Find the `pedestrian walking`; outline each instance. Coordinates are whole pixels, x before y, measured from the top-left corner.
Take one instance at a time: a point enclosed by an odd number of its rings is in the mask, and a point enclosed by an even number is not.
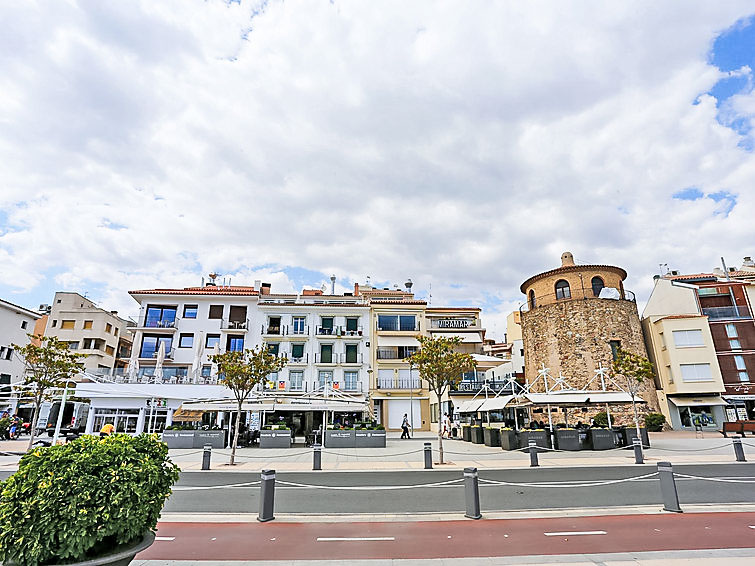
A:
[[[444,413],[444,415],[442,421],[442,429],[441,436],[443,437],[450,438],[449,419],[448,413]]]
[[[402,424],[401,423],[402,432],[401,439],[408,438],[410,438],[409,431],[409,422],[408,415],[404,413]]]

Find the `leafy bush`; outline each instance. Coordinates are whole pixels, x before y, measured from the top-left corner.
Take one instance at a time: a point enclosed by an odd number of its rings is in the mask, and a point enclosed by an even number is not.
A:
[[[0,439],[8,439],[11,433],[9,432],[11,424],[11,420],[8,416],[4,418],[0,419]]]
[[[593,418],[594,423],[596,426],[607,427],[608,425],[608,417],[607,412],[603,411],[596,414]]]
[[[663,429],[666,419],[664,415],[660,413],[648,413],[645,417],[645,426],[649,432],[659,432]]]
[[[63,445],[34,449],[21,458],[18,471],[3,483],[0,499],[0,560],[24,566],[85,560],[104,553],[119,545],[134,543],[149,530],[154,530],[162,507],[179,475],[179,469],[167,458],[167,446],[158,440],[157,435],[141,435],[133,438],[124,434],[116,434],[102,439],[87,435]]]

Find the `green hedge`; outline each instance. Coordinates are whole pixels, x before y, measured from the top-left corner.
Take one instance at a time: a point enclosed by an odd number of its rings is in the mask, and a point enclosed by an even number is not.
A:
[[[660,413],[648,413],[645,417],[645,425],[646,429],[650,432],[661,432],[666,421],[666,419],[664,415]]]
[[[63,445],[34,449],[21,458],[18,471],[1,485],[0,510],[0,560],[26,566],[87,560],[121,545],[134,543],[149,530],[154,530],[162,507],[179,475],[179,469],[168,458],[167,446],[154,435],[131,436],[123,434],[116,434],[102,439],[87,435]]]

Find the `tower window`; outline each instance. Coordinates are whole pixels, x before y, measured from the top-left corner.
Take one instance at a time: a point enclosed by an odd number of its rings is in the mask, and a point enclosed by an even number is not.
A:
[[[565,280],[560,280],[555,283],[556,299],[567,299],[571,298],[570,288],[569,283]]]
[[[603,279],[597,276],[596,276],[591,279],[592,294],[597,298],[600,294],[600,293],[605,286]]]
[[[536,302],[534,290],[530,290],[529,293],[529,301],[530,305],[529,305],[531,309],[536,307]]]

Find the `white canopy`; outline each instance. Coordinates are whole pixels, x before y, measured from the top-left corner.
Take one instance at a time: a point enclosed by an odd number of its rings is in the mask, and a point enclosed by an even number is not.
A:
[[[433,335],[434,337],[455,338],[460,338],[462,343],[482,343],[482,339],[480,335],[479,331],[471,332],[447,332],[443,331],[441,332],[436,329],[432,329]]]
[[[512,395],[508,395],[506,396],[502,395],[497,397],[496,397],[485,400],[479,408],[478,411],[495,411],[504,409],[515,397]]]
[[[543,405],[565,405],[578,406],[590,404],[623,404],[632,402],[631,396],[627,393],[620,391],[568,391],[564,392],[542,393],[529,393],[524,396],[534,404]],[[637,396],[635,401],[645,403],[643,399]]]
[[[498,357],[485,355],[481,354],[470,354],[475,361],[475,362],[496,363],[500,365],[507,363],[507,360]]]
[[[417,347],[420,345],[418,340],[411,336],[402,337],[392,336],[380,336],[378,339],[378,347],[387,346],[413,346]]]
[[[358,412],[366,411],[366,404],[358,402],[339,402],[335,401],[323,402],[317,401],[309,403],[302,402],[266,403],[255,400],[242,404],[242,410],[247,411],[263,411],[267,412],[280,411],[287,411],[292,412],[301,411]],[[234,411],[238,408],[235,402],[227,400],[217,402],[209,401],[185,402],[181,406],[187,410],[214,411]]]
[[[714,406],[724,406],[728,404],[720,396],[717,395],[713,396],[703,396],[692,398],[680,398],[669,396],[668,399],[674,403],[678,407]]]
[[[456,412],[461,413],[468,413],[477,412],[480,406],[484,403],[485,399],[481,398],[469,400],[463,402],[456,406]]]

